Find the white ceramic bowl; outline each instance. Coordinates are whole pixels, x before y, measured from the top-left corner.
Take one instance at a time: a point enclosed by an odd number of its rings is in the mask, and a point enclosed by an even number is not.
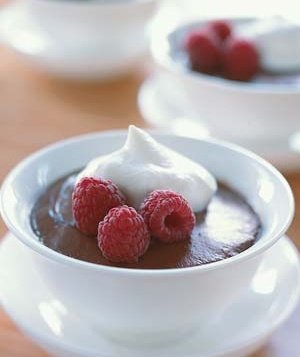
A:
[[[1,25],[3,41],[25,56],[42,69],[55,75],[72,79],[84,79],[91,80],[118,76],[132,70],[148,51],[147,27],[156,9],[157,0],[23,0],[19,0],[4,10],[4,18]]]
[[[220,137],[239,142],[248,141],[260,141],[283,139],[288,139],[290,135],[300,130],[300,122],[298,114],[300,110],[300,84],[271,84],[239,82],[199,73],[188,69],[186,65],[187,57],[184,53],[182,46],[185,34],[191,29],[204,25],[207,22],[202,21],[178,25],[173,28],[168,28],[163,31],[154,31],[151,43],[152,54],[162,73],[160,84],[167,98],[168,102],[172,102],[184,109],[186,116],[196,121],[200,120],[207,124],[214,136]],[[231,19],[232,23],[251,21],[251,19]]]
[[[162,143],[199,162],[209,169],[215,176],[243,194],[261,218],[263,228],[261,238],[249,249],[231,258],[205,265],[181,269],[149,270],[129,269],[96,265],[64,256],[39,243],[30,226],[29,217],[32,207],[38,196],[42,192],[53,182],[64,175],[82,167],[96,155],[108,153],[122,146],[126,137],[126,131],[90,134],[66,140],[47,147],[24,160],[8,175],[2,187],[0,200],[2,216],[8,227],[18,239],[24,243],[32,256],[36,269],[67,311],[75,312],[79,319],[94,329],[115,339],[135,343],[165,343],[188,333],[195,327],[205,328],[206,321],[216,318],[227,306],[235,301],[250,283],[266,251],[285,233],[293,217],[294,207],[293,197],[289,186],[280,173],[269,164],[255,155],[237,146],[212,140],[200,140],[161,134],[154,135]]]

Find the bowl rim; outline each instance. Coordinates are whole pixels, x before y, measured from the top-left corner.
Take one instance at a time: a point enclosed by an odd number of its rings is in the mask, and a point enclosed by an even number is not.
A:
[[[93,271],[140,276],[175,276],[195,273],[197,274],[233,265],[254,257],[268,249],[279,239],[284,235],[293,220],[295,207],[294,197],[291,189],[287,181],[284,177],[278,170],[265,160],[252,152],[237,145],[220,140],[211,138],[205,138],[198,139],[182,136],[170,134],[157,130],[150,131],[161,137],[175,137],[180,138],[184,137],[193,141],[198,141],[235,151],[251,160],[255,161],[278,179],[283,188],[286,192],[289,208],[287,211],[283,226],[274,233],[270,239],[266,239],[261,245],[255,244],[246,250],[232,257],[215,262],[191,267],[163,269],[137,269],[100,265],[84,261],[66,256],[51,249],[32,237],[35,233],[30,234],[22,231],[14,224],[15,218],[9,216],[6,211],[5,192],[10,188],[15,177],[25,168],[48,152],[53,150],[62,149],[66,144],[69,145],[83,141],[101,137],[107,137],[126,136],[127,130],[122,129],[96,132],[75,136],[61,140],[46,146],[41,149],[34,152],[18,163],[8,174],[4,180],[0,192],[0,212],[5,223],[10,231],[25,245],[45,258],[64,264]]]
[[[169,53],[170,44],[168,40],[169,36],[186,27],[198,24],[199,25],[203,25],[215,18],[209,16],[209,18],[195,20],[197,19],[186,20],[171,26],[165,28],[160,31],[153,31],[150,43],[151,55],[155,62],[163,69],[178,75],[180,75],[201,85],[211,85],[224,90],[238,91],[250,94],[282,95],[300,94],[300,85],[282,84],[254,83],[237,81],[194,71],[188,68],[185,68],[176,62]],[[223,19],[230,21],[252,20],[257,19],[254,17],[240,17],[226,17]]]
[[[158,1],[158,0],[115,0],[111,1],[105,0],[91,0],[87,1],[65,0],[29,0],[33,3],[43,4],[49,4],[55,6],[61,6],[65,8],[75,8],[79,9],[96,7],[99,8],[103,7],[105,9],[120,9],[133,7],[138,5],[139,6],[154,3]]]

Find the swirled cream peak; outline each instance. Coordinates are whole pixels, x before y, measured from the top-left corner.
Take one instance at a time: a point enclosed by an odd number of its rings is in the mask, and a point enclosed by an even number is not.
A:
[[[144,131],[131,125],[128,131],[128,136],[124,146],[120,149],[109,154],[98,157],[92,160],[80,173],[77,180],[86,176],[108,179],[115,183],[126,196],[130,204],[138,209],[147,195],[154,190],[161,189],[170,189],[183,195],[188,201],[194,212],[202,211],[207,205],[212,196],[216,190],[217,184],[215,179],[204,167],[159,143]]]

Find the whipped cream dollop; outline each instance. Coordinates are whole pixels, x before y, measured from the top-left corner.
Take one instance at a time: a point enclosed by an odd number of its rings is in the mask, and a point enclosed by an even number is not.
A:
[[[266,19],[260,19],[241,24],[236,27],[236,33],[244,37],[251,39],[256,45],[260,55],[261,66],[264,70],[276,73],[286,73],[300,70],[300,24],[292,22],[284,18],[277,17]]]
[[[138,209],[148,194],[153,191],[159,189],[170,189],[183,195],[189,203],[194,212],[198,212],[204,209],[217,189],[217,183],[212,174],[199,164],[159,143],[146,132],[132,125],[128,129],[128,136],[124,146],[120,149],[109,154],[98,157],[92,160],[79,174],[77,178],[77,182],[83,177],[91,177],[109,179],[116,184],[125,195],[132,206]]]

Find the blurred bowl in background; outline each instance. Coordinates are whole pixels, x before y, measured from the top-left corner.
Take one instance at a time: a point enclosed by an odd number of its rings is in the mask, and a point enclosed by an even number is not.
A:
[[[219,137],[241,143],[245,141],[287,140],[291,135],[300,130],[299,112],[300,108],[300,82],[292,84],[239,82],[200,73],[190,70],[187,64],[187,57],[182,48],[183,38],[189,30],[205,23],[205,21],[195,23],[183,24],[165,31],[153,31],[151,47],[153,57],[161,71],[160,89],[169,103],[174,103],[184,109],[184,115],[196,122],[202,121],[213,135]],[[231,21],[251,21],[251,19],[235,19]]]
[[[181,107],[180,103],[170,100],[168,93],[173,90],[173,82],[166,83],[165,77],[158,71],[145,80],[139,91],[138,98],[138,104],[140,112],[145,121],[152,127],[157,128],[168,133],[172,132],[177,135],[199,138],[216,137],[215,133],[211,129],[200,117],[196,120],[191,118],[186,112],[186,108]],[[250,140],[240,139],[237,132],[234,142],[245,147],[250,150],[255,152],[270,162],[280,170],[284,172],[298,172],[300,169],[300,130],[288,138],[282,139],[257,140],[255,137]]]
[[[95,80],[118,76],[131,70],[147,52],[148,44],[146,37],[147,28],[156,8],[157,0],[117,0],[113,1],[93,0],[88,1],[70,0],[18,0],[2,10],[0,27],[1,37],[4,42],[18,52],[25,56],[43,70],[54,75],[71,79]]]

